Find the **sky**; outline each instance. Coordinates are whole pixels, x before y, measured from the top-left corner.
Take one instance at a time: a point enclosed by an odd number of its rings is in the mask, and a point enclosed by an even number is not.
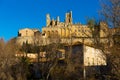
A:
[[[40,30],[42,29],[42,27],[46,25],[46,14],[49,13],[52,20],[53,17],[54,19],[58,16],[60,16],[60,21],[62,21],[63,22],[65,18],[65,13],[69,11],[72,11],[73,17],[73,23],[77,23],[78,22],[82,24],[85,24],[88,17],[91,18],[98,18],[98,12],[100,8],[99,0],[0,0],[0,38],[4,38],[6,42],[12,38],[17,37],[18,32],[20,29],[27,28],[36,28]]]

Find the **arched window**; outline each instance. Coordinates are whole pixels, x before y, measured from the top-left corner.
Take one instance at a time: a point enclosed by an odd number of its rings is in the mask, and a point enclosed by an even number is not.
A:
[[[55,34],[58,35],[58,31],[56,29]]]
[[[26,36],[28,36],[28,30],[26,30]]]
[[[42,36],[45,36],[46,32],[47,31],[43,31]]]
[[[54,31],[52,29],[52,35],[54,35]]]
[[[50,36],[50,31],[47,31],[47,35]]]

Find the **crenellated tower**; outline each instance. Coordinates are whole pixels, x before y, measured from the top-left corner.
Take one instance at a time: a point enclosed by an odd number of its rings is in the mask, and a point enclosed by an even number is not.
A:
[[[65,23],[68,24],[72,24],[72,11],[71,11],[67,13],[66,12],[66,16]]]
[[[59,16],[57,16],[56,21],[56,25],[59,25],[60,20]]]
[[[46,16],[46,26],[49,26],[51,22],[50,17],[50,15],[48,13]]]

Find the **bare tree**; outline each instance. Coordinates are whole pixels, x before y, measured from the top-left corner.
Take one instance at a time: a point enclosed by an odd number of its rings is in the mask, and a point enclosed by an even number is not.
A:
[[[120,23],[120,0],[100,0],[101,2],[102,10],[100,11],[102,15],[103,20],[104,20],[108,23],[110,27],[119,27],[120,26],[119,21]]]
[[[105,32],[104,30],[106,26],[107,25],[101,25],[100,22],[90,22],[88,25],[90,28],[91,26],[95,29],[92,31],[91,32],[93,36],[92,39],[93,37],[93,41],[91,42],[93,42],[92,46],[94,46],[94,47],[99,49],[102,50],[102,54],[103,52],[107,59],[107,68],[109,69],[100,69],[101,71],[99,74],[103,80],[102,76],[103,78],[103,75],[105,79],[119,79],[120,77],[118,74],[120,74],[120,70],[119,72],[120,66],[119,68],[120,64],[119,66],[120,60],[120,53],[119,55],[120,49],[119,50],[120,46],[117,42],[117,44],[113,43],[116,42],[116,39],[118,43],[119,38],[119,34],[115,35],[113,35],[113,31],[113,30],[117,28],[113,28],[111,29],[110,27],[106,28]],[[106,34],[108,35],[106,36],[101,37],[101,35],[104,35],[100,33],[102,32],[100,31],[104,31],[104,34]],[[115,34],[116,32],[116,31],[114,32]],[[108,70],[110,71],[105,71]],[[106,23],[105,21],[104,23]]]
[[[103,20],[108,24],[109,28],[108,32],[109,36],[108,34],[108,39],[109,43],[113,44],[111,45],[106,45],[106,49],[104,45],[104,49],[110,54],[106,54],[109,60],[109,62],[111,66],[112,70],[111,68],[111,74],[109,75],[111,78],[112,79],[120,79],[120,74],[119,76],[120,72],[120,53],[119,55],[120,49],[120,45],[119,43],[120,39],[119,41],[120,37],[120,32],[119,34],[120,30],[120,0],[101,0],[102,9],[101,12],[102,16],[102,20]]]
[[[19,53],[20,46],[16,44],[16,42],[15,38],[12,39],[7,42],[3,42],[5,41],[2,39],[0,39],[0,80],[27,80],[27,77],[29,73],[27,69],[28,69],[28,61],[27,63],[26,59],[21,58],[17,58],[15,55],[18,53]]]

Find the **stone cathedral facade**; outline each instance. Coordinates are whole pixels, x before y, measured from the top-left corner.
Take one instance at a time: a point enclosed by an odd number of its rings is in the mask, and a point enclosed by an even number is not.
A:
[[[72,41],[74,43],[78,42],[82,42],[83,44],[83,40],[84,38],[84,43],[87,44],[92,44],[93,42],[93,36],[94,38],[92,31],[93,31],[96,29],[94,28],[93,27],[91,31],[91,29],[87,24],[85,25],[79,23],[75,24],[73,23],[72,12],[72,11],[65,13],[65,20],[64,22],[60,22],[60,20],[59,16],[55,19],[57,20],[51,19],[51,18],[49,14],[46,15],[46,27],[45,25],[42,29],[42,32],[41,32],[37,29],[31,29],[27,28],[19,30],[18,32],[17,43],[21,44],[21,45],[26,42],[30,43],[28,44],[32,44],[36,43],[36,33],[37,35],[37,43],[41,44],[40,45],[44,44],[46,45],[51,43],[56,42],[56,39],[60,39],[59,43],[69,43],[71,42],[71,38],[73,38]],[[104,22],[100,22],[99,27],[99,31],[94,35],[98,34],[100,38],[100,39],[102,42],[106,42],[107,33],[106,33],[108,29],[108,27]]]
[[[67,38],[71,37],[80,38],[85,37],[83,38],[88,38],[93,36],[92,34],[92,30],[87,26],[89,25],[83,25],[79,23],[75,24],[73,23],[72,12],[71,10],[70,12],[66,13],[65,16],[65,20],[64,22],[60,22],[60,20],[59,16],[55,19],[57,20],[52,19],[51,21],[51,18],[49,14],[46,15],[46,26],[42,28],[42,32],[45,36],[46,38],[53,37]],[[100,24],[100,28],[99,33],[98,33],[100,37],[105,37],[107,36],[106,32],[107,28],[107,25],[105,23],[101,22]]]

